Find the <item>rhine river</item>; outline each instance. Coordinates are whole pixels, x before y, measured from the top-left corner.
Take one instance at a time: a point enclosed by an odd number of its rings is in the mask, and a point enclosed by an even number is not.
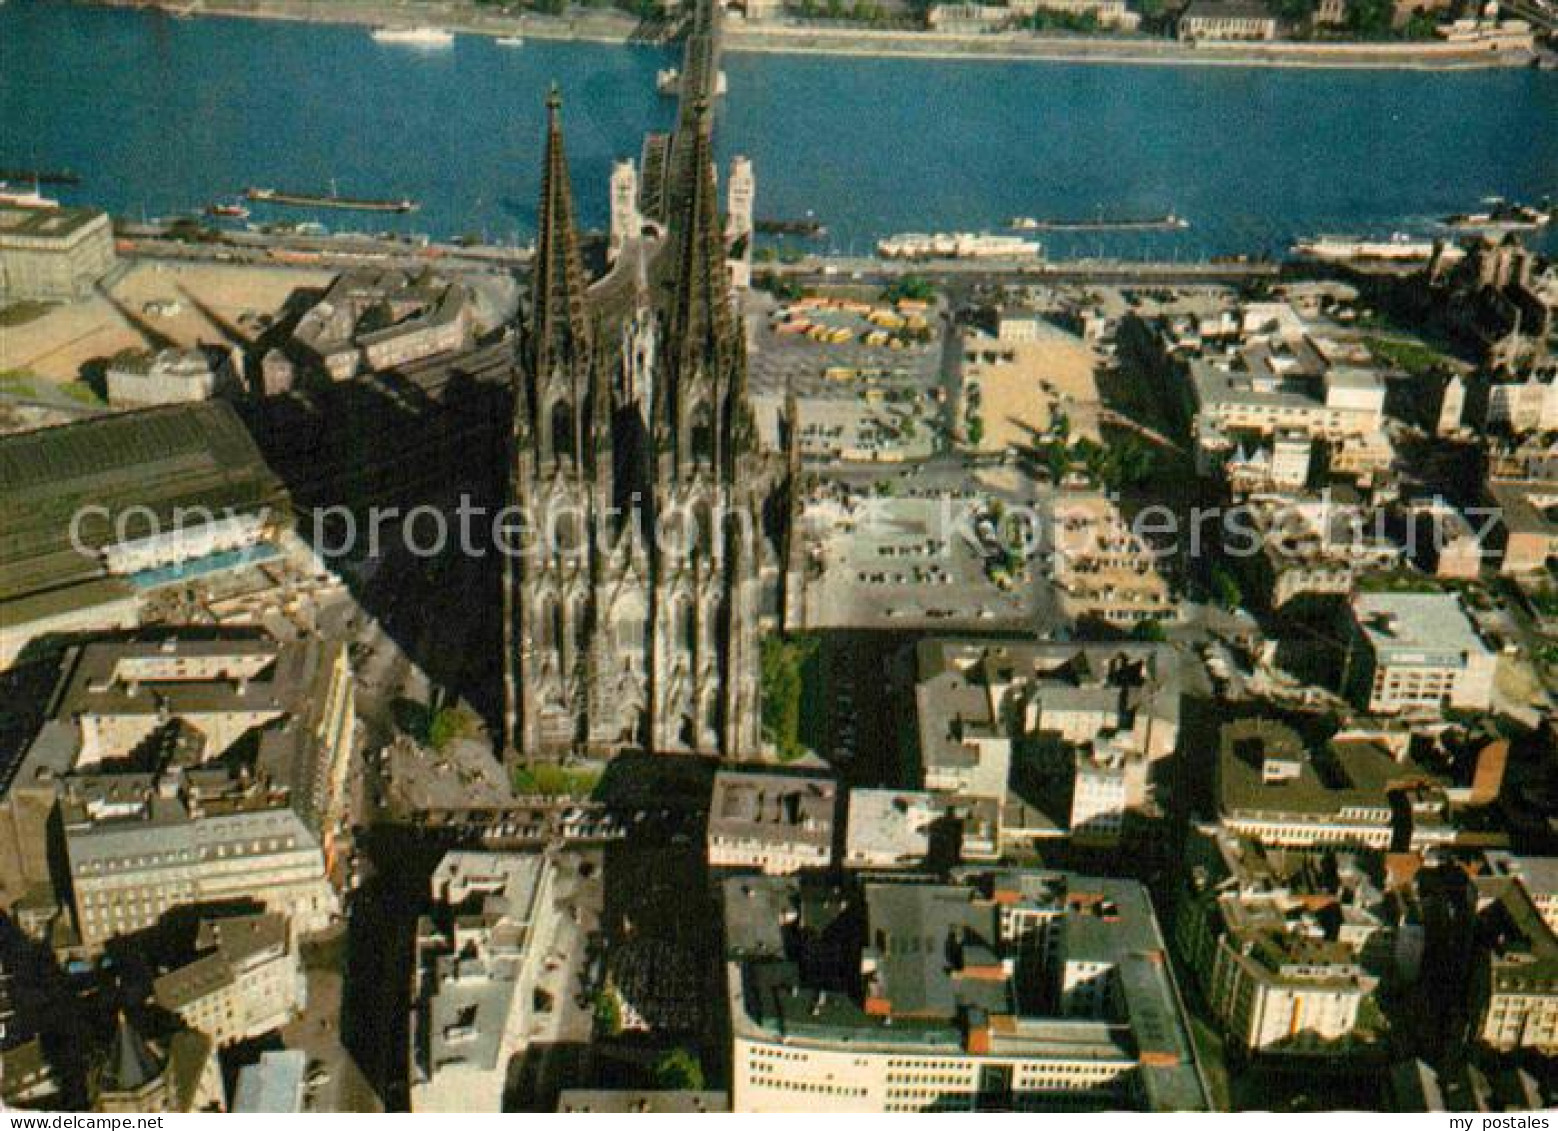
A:
[[[719,148],[755,160],[759,216],[800,217],[812,209],[830,231],[818,248],[864,254],[875,238],[898,231],[997,230],[1013,215],[1058,218],[1179,213],[1193,225],[1182,233],[1045,236],[1051,254],[1195,258],[1235,252],[1280,253],[1298,235],[1431,232],[1434,219],[1496,194],[1527,201],[1558,194],[1558,73],[1515,70],[1428,72],[841,58],[732,53],[725,60],[731,94],[720,105]],[[676,61],[675,49],[530,40],[519,48],[465,35],[443,50],[377,45],[364,27],[195,18],[15,0],[0,7],[0,168],[74,169],[83,183],[44,192],[138,218],[193,212],[253,185],[419,200],[421,211],[405,217],[256,208],[252,221],[313,218],[337,226],[526,242],[533,232],[547,84],[560,83],[575,190],[584,224],[603,225],[612,159],[637,155],[643,132],[669,124],[672,105],[654,91],[655,71]]]

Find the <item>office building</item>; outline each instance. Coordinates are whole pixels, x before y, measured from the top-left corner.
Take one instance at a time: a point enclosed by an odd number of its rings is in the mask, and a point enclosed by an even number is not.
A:
[[[716,774],[710,806],[707,835],[709,867],[755,869],[771,875],[782,875],[808,868],[825,868],[832,862],[838,801],[836,784],[829,778],[811,775],[723,770]]]
[[[1497,656],[1482,639],[1455,593],[1361,593],[1352,600],[1353,632],[1347,688],[1361,707],[1378,714],[1439,714],[1447,707],[1465,710],[1486,710],[1491,702]]]
[[[836,885],[791,878],[736,876],[723,883],[728,990],[733,1038],[731,1103],[735,1112],[877,1112],[1003,1110],[1205,1110],[1207,1101],[1146,889],[1131,881],[1032,871],[960,872],[946,883],[917,878]]]

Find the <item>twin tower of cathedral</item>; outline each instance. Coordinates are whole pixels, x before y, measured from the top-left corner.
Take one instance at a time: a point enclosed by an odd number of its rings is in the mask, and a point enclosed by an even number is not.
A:
[[[732,282],[732,263],[744,260],[751,235],[751,176],[743,162],[733,169],[731,222],[722,226],[712,149],[713,115],[704,96],[686,88],[676,131],[646,141],[641,180],[624,164],[614,174],[610,269],[593,283],[587,278],[578,238],[557,93],[549,98],[544,175],[530,297],[518,338],[510,490],[526,529],[522,547],[508,555],[504,588],[506,744],[509,758],[527,762],[610,756],[625,751],[700,753],[735,760],[760,756],[759,621],[778,604],[794,463],[759,451],[748,393],[745,336]],[[713,55],[696,27],[688,49],[688,84]]]

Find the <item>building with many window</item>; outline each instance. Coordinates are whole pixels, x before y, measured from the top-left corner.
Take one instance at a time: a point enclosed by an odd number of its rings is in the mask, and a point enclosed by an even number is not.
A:
[[[291,338],[296,351],[334,380],[346,380],[361,374],[390,369],[470,347],[474,336],[470,292],[464,284],[427,271],[415,274],[391,268],[359,268],[341,274],[320,300],[299,321]]]
[[[195,903],[258,900],[304,934],[327,926],[340,911],[335,887],[345,818],[345,781],[356,732],[352,679],[345,645],[313,640],[288,644],[250,636],[241,638],[91,644],[70,653],[47,720],[25,755],[0,806],[0,828],[14,837],[27,880],[50,883],[71,904],[64,938],[91,953],[115,937],[153,927],[168,910]],[[63,831],[63,859],[52,862],[44,850],[53,820]]]
[[[1158,557],[1126,519],[1114,499],[1098,492],[1068,492],[1057,497],[1052,505],[1053,577],[1065,615],[1081,622],[1095,621],[1117,629],[1131,629],[1144,621],[1171,621],[1179,614],[1168,585],[1160,571]]]
[[[965,860],[993,860],[999,856],[999,803],[991,798],[962,800],[931,792],[882,789],[854,789],[849,791],[843,867],[866,870],[912,869]]]
[[[715,776],[709,814],[707,834],[708,864],[716,868],[752,868],[775,876],[810,868],[825,868],[832,862],[838,802],[836,783],[819,775],[749,772],[722,770]]]
[[[1181,40],[1200,41],[1269,41],[1277,38],[1278,20],[1264,5],[1253,0],[1194,0],[1184,11],[1177,22],[1178,35]]]
[[[1486,710],[1491,700],[1497,656],[1483,640],[1454,593],[1383,593],[1361,593],[1352,600],[1353,632],[1349,660],[1351,667],[1347,688],[1361,707],[1378,714],[1439,714],[1447,707],[1468,710]]]
[[[1192,432],[1196,439],[1198,465],[1204,471],[1277,436],[1296,458],[1300,436],[1325,445],[1330,470],[1366,478],[1390,463],[1393,453],[1388,442],[1381,443],[1386,388],[1380,374],[1350,347],[1285,303],[1250,303],[1217,319],[1181,320],[1166,327],[1165,349],[1187,365]],[[1186,10],[1186,19],[1204,4],[1196,3]],[[1297,458],[1290,467],[1285,474],[1297,474]],[[1340,464],[1337,456],[1351,444]],[[1359,449],[1358,441],[1375,437]]]
[[[957,872],[945,883],[919,877],[837,884],[793,878],[733,877],[723,884],[728,991],[733,1036],[731,1101],[734,1112],[885,1112],[975,1110],[1205,1110],[1207,1101],[1157,924],[1145,889],[1131,881],[1038,871]]]
[[[1478,880],[1478,929],[1482,944],[1473,987],[1474,1000],[1480,1008],[1476,1031],[1479,1042],[1501,1052],[1530,1049],[1548,1056],[1558,1053],[1558,937],[1543,915],[1522,877],[1496,874]]]
[[[917,649],[916,711],[925,790],[966,802],[983,798],[999,806],[998,840],[1067,831],[1111,842],[1124,830],[1126,815],[1147,805],[1151,764],[1172,754],[1178,742],[1181,692],[1178,660],[1167,646],[1141,643],[1063,644],[926,640]],[[1025,774],[1013,777],[1014,748],[1023,750]]]
[[[288,1024],[306,1006],[306,985],[299,953],[285,918],[274,913],[206,919],[199,924],[193,960],[158,977],[152,989],[156,1005],[179,1016],[189,1027],[204,1032],[223,1047],[260,1036]]]
[[[1311,745],[1291,727],[1274,719],[1253,717],[1226,723],[1221,730],[1217,758],[1216,796],[1220,821],[1231,830],[1272,847],[1345,846],[1405,850],[1452,842],[1456,836],[1449,796],[1438,776],[1412,759],[1407,743],[1378,735],[1334,736],[1330,741]]]

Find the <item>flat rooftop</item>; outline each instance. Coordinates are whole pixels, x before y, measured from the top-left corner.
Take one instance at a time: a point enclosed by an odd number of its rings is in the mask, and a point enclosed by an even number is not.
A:
[[[1384,658],[1396,653],[1423,652],[1450,655],[1484,653],[1490,651],[1477,634],[1458,597],[1451,593],[1363,593],[1354,597],[1352,605],[1358,625],[1372,647]]]
[[[837,803],[837,785],[829,778],[775,773],[755,773],[725,770],[715,775],[708,824],[709,835],[788,844],[803,844],[824,849],[832,845]]]
[[[0,437],[0,610],[19,599],[65,589],[107,576],[101,551],[114,540],[114,518],[134,508],[148,508],[164,532],[174,529],[175,508],[184,508],[188,525],[197,507],[218,516],[265,514],[273,524],[288,523],[291,503],[282,481],[271,471],[231,405],[216,401],[107,415],[76,423]],[[72,542],[72,521],[87,505],[104,509],[84,514],[75,531],[85,553]],[[129,531],[133,537],[143,536],[144,512],[136,511],[137,521]],[[11,620],[8,608],[0,619]]]
[[[65,239],[84,229],[94,221],[103,220],[106,224],[106,214],[100,211],[77,207],[35,208],[0,205],[0,247],[4,245],[7,236],[16,236],[31,239]]]
[[[1291,727],[1271,719],[1245,719],[1224,725],[1219,740],[1217,785],[1219,808],[1223,816],[1286,814],[1320,817],[1340,814],[1342,810],[1369,811],[1388,824],[1391,806],[1387,791],[1397,785],[1436,780],[1432,772],[1407,756],[1398,761],[1384,745],[1365,741],[1334,741],[1311,751]],[[1297,775],[1274,781],[1263,780],[1263,762],[1270,757],[1298,766]]]
[[[944,882],[918,876],[838,884],[792,878],[740,876],[723,884],[729,987],[736,1033],[847,1049],[998,1058],[1111,1061],[1141,1073],[1149,1107],[1204,1110],[1206,1103],[1166,959],[1166,948],[1145,888],[1133,881],[1049,871],[961,869]],[[1075,962],[1110,976],[1117,992],[1100,996],[1089,1013],[1064,1015],[1055,996],[1060,964]],[[1032,946],[1027,931],[1052,929],[1057,946]],[[987,1054],[970,1052],[970,1035],[977,1030],[989,1042]]]

